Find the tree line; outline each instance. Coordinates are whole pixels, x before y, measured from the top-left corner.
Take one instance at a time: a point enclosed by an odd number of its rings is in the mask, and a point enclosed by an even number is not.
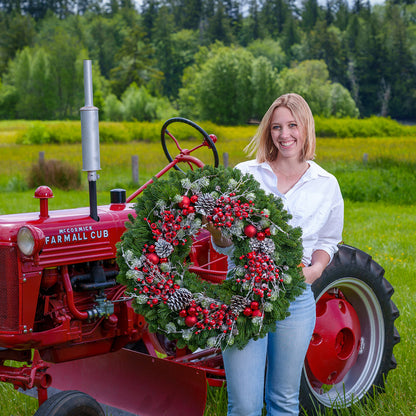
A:
[[[273,99],[281,93],[292,91],[304,95],[316,115],[343,117],[387,116],[397,119],[414,119],[416,111],[416,5],[414,0],[387,0],[384,4],[372,6],[368,1],[356,0],[350,5],[347,0],[326,0],[325,5],[315,0],[203,0],[143,0],[138,4],[131,0],[0,0],[0,119],[70,119],[79,117],[79,109],[83,104],[82,59],[93,59],[94,103],[101,111],[101,117],[110,120],[155,120],[177,115],[198,119],[208,119],[221,124],[237,124],[260,118]]]

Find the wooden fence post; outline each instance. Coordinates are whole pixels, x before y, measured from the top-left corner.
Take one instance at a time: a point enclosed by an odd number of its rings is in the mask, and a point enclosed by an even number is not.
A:
[[[225,168],[228,168],[229,160],[229,154],[226,152],[224,152],[223,155],[223,163]]]
[[[138,157],[137,155],[133,155],[131,159],[132,159],[132,175],[133,183],[139,184],[139,164]]]

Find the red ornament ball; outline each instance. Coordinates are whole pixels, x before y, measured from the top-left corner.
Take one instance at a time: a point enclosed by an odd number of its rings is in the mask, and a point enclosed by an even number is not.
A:
[[[178,204],[180,208],[187,208],[190,204],[191,201],[189,197],[185,195],[182,198],[181,202],[178,203],[180,204]]]
[[[251,238],[255,236],[257,234],[257,230],[253,225],[249,224],[244,229],[244,233],[247,237]]]
[[[198,320],[196,316],[187,316],[185,319],[185,324],[189,327],[190,327],[194,326],[197,322],[197,320]]]
[[[151,253],[146,256],[148,260],[152,263],[156,265],[157,264],[159,263],[159,258],[155,253]]]

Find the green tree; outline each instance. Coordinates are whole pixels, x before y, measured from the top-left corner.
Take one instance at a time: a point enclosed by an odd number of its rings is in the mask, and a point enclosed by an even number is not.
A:
[[[393,117],[401,119],[414,118],[416,111],[416,105],[415,101],[416,93],[415,81],[416,73],[416,58],[412,53],[411,45],[407,27],[410,25],[405,21],[411,17],[407,15],[403,6],[388,4],[386,14],[390,18],[384,23],[384,28],[386,36],[385,44],[387,49],[386,60],[388,64],[386,70],[386,83],[390,90],[389,92],[385,87],[383,93],[388,95],[388,114]]]
[[[348,81],[346,76],[348,65],[348,53],[345,47],[342,34],[338,28],[333,25],[329,27],[327,25],[326,20],[323,19],[318,21],[313,29],[309,33],[309,35],[306,40],[308,51],[308,58],[316,60],[324,60],[328,68],[329,74],[331,79],[346,85]]]
[[[260,14],[260,18],[261,26],[265,29],[265,34],[273,38],[277,38],[282,32],[286,21],[290,14],[291,18],[291,12],[289,0],[269,0],[263,2]]]
[[[286,67],[288,63],[287,56],[280,45],[280,41],[268,38],[263,39],[257,39],[252,42],[247,46],[247,50],[252,53],[254,57],[258,57],[263,56],[267,58],[271,63],[273,67],[279,71]]]
[[[53,82],[48,54],[42,48],[32,49],[27,47],[17,54],[15,59],[10,65],[8,73],[5,78],[5,82],[0,93],[4,101],[13,88],[15,95],[15,107],[12,111],[18,118],[43,119],[53,118],[51,112],[55,108],[57,101],[49,85]]]
[[[313,29],[317,22],[319,17],[320,11],[319,5],[317,0],[303,0],[302,4],[301,19],[302,23],[302,27],[305,31],[309,31]]]
[[[253,60],[252,67],[251,85],[253,93],[253,97],[252,102],[253,102],[252,117],[260,120],[272,102],[276,99],[278,94],[277,71],[273,69],[271,62],[265,57],[262,56]]]
[[[252,54],[243,48],[235,47],[227,47],[217,44],[210,49],[204,48],[197,55],[195,64],[184,71],[184,86],[180,91],[179,109],[183,115],[188,117],[206,120],[210,120],[219,124],[243,124],[253,117],[261,117],[267,107],[276,96],[277,89],[276,84],[277,75],[270,62],[266,57],[255,58]]]
[[[151,81],[162,79],[163,75],[160,71],[154,68],[154,63],[152,59],[153,49],[150,44],[143,29],[139,24],[135,24],[128,32],[121,47],[118,51],[115,57],[119,64],[110,71],[112,89],[116,96],[120,96],[127,87],[133,83],[135,83],[139,86],[149,83]]]
[[[17,12],[5,13],[0,13],[0,75],[6,70],[8,62],[13,59],[18,51],[23,49],[26,46],[32,46],[34,41],[35,33],[35,23],[32,17],[18,14]]]
[[[144,86],[139,87],[133,83],[126,90],[119,101],[115,95],[111,94],[106,97],[104,109],[105,119],[115,121],[146,121],[163,120],[177,115],[176,111],[171,105],[169,101],[165,98],[160,98],[152,96]]]
[[[212,15],[208,17],[204,35],[208,42],[211,43],[215,41],[220,41],[227,45],[231,44],[234,40],[232,29],[230,22],[229,16],[227,14],[226,8],[222,0],[215,0],[214,9]]]
[[[332,116],[344,116],[357,117],[359,113],[358,109],[348,91],[338,83],[332,83],[329,78],[329,73],[326,65],[323,61],[313,60],[301,62],[298,66],[292,68],[288,68],[282,71],[279,78],[279,93],[295,92],[303,96],[310,106],[313,114],[327,117]]]

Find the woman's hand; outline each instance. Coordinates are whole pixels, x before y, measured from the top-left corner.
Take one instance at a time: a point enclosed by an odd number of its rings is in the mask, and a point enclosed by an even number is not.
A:
[[[213,222],[208,222],[204,216],[202,220],[202,222],[205,226],[206,229],[211,233],[212,239],[215,245],[219,247],[228,247],[232,245],[232,240],[229,239],[223,236],[220,229],[214,226]]]
[[[324,270],[328,264],[330,260],[330,256],[326,251],[322,250],[316,250],[312,255],[312,260],[311,265],[302,269],[305,279],[305,283],[311,284],[321,276]]]

